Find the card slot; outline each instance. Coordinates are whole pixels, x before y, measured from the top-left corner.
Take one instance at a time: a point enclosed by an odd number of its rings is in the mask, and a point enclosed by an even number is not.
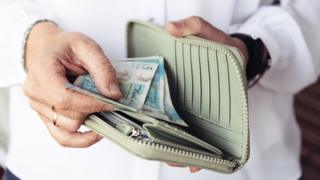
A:
[[[217,57],[218,52],[215,50],[209,50],[207,47],[207,60],[209,65],[209,69],[210,89],[210,116],[209,120],[214,122],[219,123],[220,121],[220,100],[221,102],[220,95],[220,79],[219,66],[218,55]]]
[[[210,118],[210,104],[211,92],[210,85],[211,87],[210,76],[210,72],[209,67],[208,56],[207,52],[208,50],[207,48],[199,47],[199,55],[200,63],[201,81],[201,91],[202,89],[201,95],[202,93],[201,100],[201,115],[208,119]]]
[[[192,134],[206,142],[210,144],[214,144],[216,147],[229,153],[232,154],[237,157],[241,157],[241,151],[243,143],[242,134],[244,133],[241,131],[236,131],[233,129],[221,126],[220,124],[214,124],[214,122],[207,121],[206,119],[202,119],[191,114],[187,112],[184,112],[184,119],[192,119],[192,121],[188,121],[189,126],[187,129],[188,132]]]
[[[220,89],[220,123],[221,125],[226,127],[230,127],[230,85],[229,71],[227,58],[226,54],[222,53],[217,53],[217,60],[219,63],[219,67],[218,65],[220,77],[219,75]]]
[[[177,102],[178,106],[177,107],[184,109],[185,99],[185,80],[184,63],[184,56],[183,43],[177,42],[176,45],[176,49],[177,73],[177,86],[176,93],[178,101]]]
[[[171,69],[174,69],[174,77],[170,78],[172,82],[173,88],[171,85],[170,88],[171,89],[173,90],[171,91],[173,95],[171,96],[173,101],[173,103],[175,106],[177,101],[178,102],[178,72],[178,53],[179,53],[177,48],[178,44],[176,40],[174,42],[174,49],[175,49],[174,53],[174,57],[172,65],[173,64],[174,64],[174,68]]]
[[[228,108],[228,118],[226,118],[227,122],[224,124],[227,124],[228,127],[231,127],[231,117],[232,119],[231,114],[232,116],[231,111],[232,97],[231,97],[232,95],[231,90],[230,75],[229,59],[227,55],[224,56],[226,56],[225,60],[226,59],[227,66],[226,66],[228,74],[227,72],[228,77],[227,75],[228,81],[228,101],[229,99]]]
[[[184,63],[185,77],[185,107],[184,109],[189,111],[193,111],[193,76],[192,72],[191,53],[191,46],[188,44],[184,44],[183,47],[183,54],[184,60],[183,58]]]
[[[243,113],[243,109],[239,108],[239,100],[241,100],[241,93],[238,89],[242,88],[238,85],[240,84],[236,82],[236,79],[230,77],[235,77],[237,76],[235,71],[231,71],[230,69],[229,73],[230,81],[230,126],[231,128],[239,131],[242,129],[243,129],[243,122],[242,124],[240,120],[239,122],[239,117],[242,117]],[[228,64],[231,66],[231,63]],[[229,68],[231,68],[230,66]]]
[[[191,66],[193,86],[193,96],[192,94],[193,99],[192,103],[194,112],[200,115],[201,111],[201,95],[202,97],[201,88],[202,80],[201,76],[200,67],[200,52],[199,54],[200,48],[197,46],[191,46],[191,52],[190,50],[191,56]]]

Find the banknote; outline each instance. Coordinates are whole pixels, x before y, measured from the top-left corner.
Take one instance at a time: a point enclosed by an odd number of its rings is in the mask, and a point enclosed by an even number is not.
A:
[[[177,124],[184,126],[188,126],[177,113],[173,105],[171,100],[169,87],[166,75],[164,62],[164,58],[159,56],[154,56],[154,58],[150,58],[146,59],[137,58],[131,59],[133,60],[141,62],[151,62],[159,64],[159,65],[155,74],[152,82],[145,102],[143,108],[141,112],[155,118],[164,120],[172,123]]]
[[[118,62],[113,64],[120,84],[120,89],[123,95],[123,98],[119,100],[120,103],[134,108],[134,109],[138,110],[142,109],[145,101],[152,81],[154,77],[156,71],[159,65],[155,63],[142,62],[138,62],[129,60],[125,61]],[[98,94],[100,94],[99,90],[95,85],[93,79],[88,75],[82,75],[75,80],[74,85],[79,87],[82,89]]]
[[[164,67],[164,62],[163,57],[157,56],[151,56],[153,57],[141,58],[130,58],[130,60],[143,63],[147,62],[150,63],[154,63],[159,65],[153,79],[144,104],[143,106],[143,110],[151,111],[154,112],[159,111],[163,113],[164,113],[164,76],[165,72]],[[125,62],[129,60],[128,59],[123,59],[119,61],[121,62]]]
[[[87,89],[83,89],[70,83],[66,83],[65,86],[68,89],[78,92],[82,94],[84,94],[97,99],[101,101],[112,105],[116,110],[120,110],[132,112],[137,112],[137,110],[135,108],[125,105],[113,100],[101,95],[101,94],[96,93],[94,90],[90,91],[89,91],[87,86]],[[96,88],[94,87],[90,88],[92,89]]]
[[[163,57],[157,56],[151,56],[153,57],[124,59],[117,61],[112,61],[112,63],[115,68],[120,85],[120,89],[124,96],[123,98],[118,101],[114,101],[101,95],[92,78],[88,75],[79,76],[75,81],[73,85],[69,84],[68,87],[79,92],[82,90],[88,95],[92,96],[112,105],[118,110],[142,120],[149,121],[155,118],[183,126],[188,126],[178,114],[173,106],[170,95],[169,87],[165,71],[164,61]]]

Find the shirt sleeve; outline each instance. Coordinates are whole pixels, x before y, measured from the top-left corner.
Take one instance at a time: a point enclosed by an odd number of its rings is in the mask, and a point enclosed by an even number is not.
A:
[[[283,1],[281,6],[261,6],[251,17],[247,19],[245,23],[241,25],[237,32],[253,35],[261,39],[269,51],[271,58],[271,67],[260,80],[259,84],[263,87],[277,92],[294,94],[317,79],[319,72],[319,67],[320,55],[316,48],[320,47],[320,23],[319,18],[320,4],[318,0],[289,0]]]
[[[8,87],[14,85],[21,84],[24,82],[26,75],[23,69],[23,52],[24,46],[23,42],[25,37],[24,35],[28,28],[35,22],[40,19],[50,19],[54,20],[54,17],[49,8],[49,7],[42,4],[36,1],[26,0],[17,0],[13,2],[6,3],[1,7],[0,12],[0,78],[0,87]]]

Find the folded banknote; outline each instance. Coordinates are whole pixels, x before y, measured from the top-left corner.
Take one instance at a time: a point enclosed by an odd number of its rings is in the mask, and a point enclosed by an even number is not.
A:
[[[119,83],[120,89],[124,97],[117,101],[115,101],[107,97],[102,95],[89,74],[77,77],[73,84],[66,84],[66,87],[72,90],[91,96],[111,105],[117,110],[126,113],[135,113],[136,115],[140,114],[140,116],[145,118],[150,117],[165,121],[182,126],[188,126],[176,111],[171,100],[168,82],[165,70],[163,57],[157,56],[151,56],[153,57],[134,58],[124,59],[116,61],[111,61],[115,69]],[[110,115],[107,117],[115,117],[114,115]]]

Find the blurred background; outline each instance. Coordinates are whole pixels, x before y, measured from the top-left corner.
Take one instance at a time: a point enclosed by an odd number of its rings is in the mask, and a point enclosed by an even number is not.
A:
[[[1,167],[4,167],[5,165],[5,155],[7,151],[7,145],[9,137],[8,136],[8,132],[9,126],[7,118],[8,116],[9,110],[8,112],[9,104],[8,97],[9,91],[8,89],[0,88],[0,180],[3,172],[3,171]],[[0,12],[6,3],[16,1],[14,0],[0,0]]]
[[[9,111],[8,112],[9,107],[8,98],[9,90],[7,89],[1,89],[0,87],[0,180],[3,171],[1,167],[4,167],[5,165],[5,155],[7,151],[7,144],[9,139],[8,135],[9,123],[7,119]]]
[[[295,107],[296,115],[299,124],[302,130],[303,140],[303,146],[301,156],[301,161],[303,168],[304,180],[320,180],[320,79],[316,83],[310,86],[298,94],[296,95],[295,102]]]

